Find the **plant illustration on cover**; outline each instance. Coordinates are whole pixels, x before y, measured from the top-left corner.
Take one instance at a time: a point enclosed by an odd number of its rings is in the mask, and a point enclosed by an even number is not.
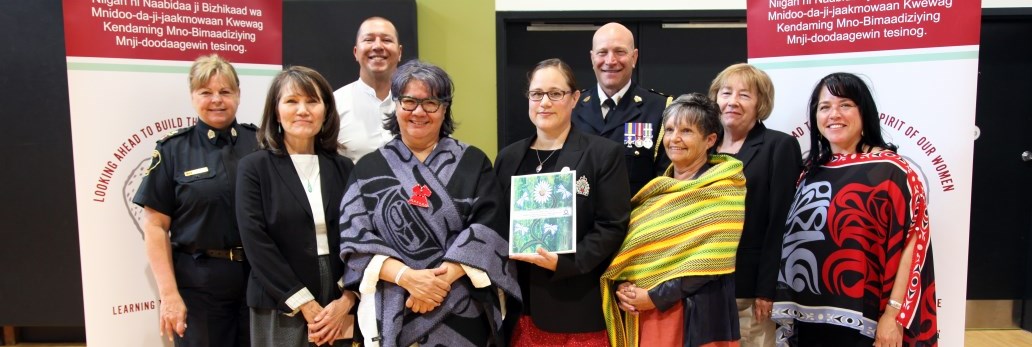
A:
[[[563,253],[571,253],[576,251],[576,225],[575,216],[576,202],[574,186],[575,171],[565,171],[555,173],[537,174],[512,177],[510,203],[510,253],[535,253],[537,248],[541,247],[550,252]]]

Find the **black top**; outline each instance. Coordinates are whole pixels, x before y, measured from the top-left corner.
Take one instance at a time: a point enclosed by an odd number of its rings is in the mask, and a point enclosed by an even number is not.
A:
[[[627,185],[628,179],[620,145],[599,137],[571,130],[561,150],[546,162],[544,150],[540,154],[545,167],[541,172],[555,172],[567,167],[576,172],[577,182],[584,188],[576,193],[577,248],[575,253],[559,255],[555,272],[528,263],[517,262],[517,274],[524,304],[510,312],[511,318],[527,313],[541,330],[559,333],[575,333],[605,331],[601,302],[600,279],[626,236],[630,210],[630,193]],[[539,163],[530,145],[537,137],[530,137],[516,142],[499,151],[495,167],[505,198],[510,196],[511,177],[529,169],[531,173]]]
[[[781,132],[768,129],[761,123],[757,123],[749,133],[740,150],[734,156],[743,163],[746,182],[745,212],[743,231],[737,250],[735,276],[735,289],[737,298],[773,298],[781,256],[782,237],[784,233],[785,223],[795,191],[795,182],[799,177],[802,167],[799,143],[793,137]]]
[[[312,208],[290,155],[277,155],[265,149],[247,156],[240,161],[236,185],[236,215],[248,260],[252,267],[251,276],[247,289],[247,303],[249,307],[280,310],[284,312],[292,311],[286,304],[287,299],[305,287],[317,298],[327,297],[334,299],[340,297],[339,291],[325,295],[321,292],[316,233]],[[340,206],[346,187],[346,182],[354,166],[349,159],[335,152],[327,153],[317,150],[323,214],[330,257],[330,275],[334,282],[341,278],[344,270],[340,257]],[[318,301],[323,306],[330,302]]]
[[[241,246],[234,210],[234,195],[237,160],[257,149],[256,129],[253,125],[234,123],[225,130],[217,130],[198,120],[196,125],[171,132],[157,143],[150,166],[132,202],[143,207],[148,207],[171,217],[170,231],[173,248],[190,247],[201,249],[224,249]]]
[[[528,149],[517,170],[516,175],[526,175],[542,173],[550,173],[557,172],[556,165],[558,159],[555,157],[560,156],[561,148],[556,150],[544,150]],[[535,171],[539,164],[542,168],[540,172]]]

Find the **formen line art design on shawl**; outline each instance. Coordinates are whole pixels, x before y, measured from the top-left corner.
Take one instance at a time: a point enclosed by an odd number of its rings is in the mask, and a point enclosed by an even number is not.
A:
[[[346,264],[344,279],[347,286],[373,284],[363,276],[377,276],[378,272],[365,274],[375,255],[396,258],[415,270],[437,268],[446,260],[481,270],[489,275],[491,286],[476,288],[466,276],[456,281],[440,306],[425,314],[417,314],[406,308],[407,290],[393,283],[375,279],[375,289],[360,289],[364,299],[375,290],[375,322],[370,322],[359,305],[359,324],[363,334],[368,342],[375,338],[380,346],[438,345],[457,346],[472,345],[461,332],[465,326],[483,326],[485,319],[496,332],[502,321],[499,306],[499,289],[508,298],[520,299],[515,277],[515,265],[509,261],[507,235],[496,230],[498,207],[502,206],[497,185],[483,177],[490,177],[490,162],[481,151],[450,138],[442,138],[433,152],[421,163],[399,139],[395,138],[379,150],[364,157],[356,167],[342,202],[341,227],[341,256]]]

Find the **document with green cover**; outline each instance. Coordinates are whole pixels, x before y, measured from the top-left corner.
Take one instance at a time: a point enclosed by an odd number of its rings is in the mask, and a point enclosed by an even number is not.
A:
[[[572,253],[576,251],[576,217],[575,171],[560,172],[517,176],[512,176],[511,181],[509,236],[510,254],[527,253],[535,253],[538,247],[557,253]]]

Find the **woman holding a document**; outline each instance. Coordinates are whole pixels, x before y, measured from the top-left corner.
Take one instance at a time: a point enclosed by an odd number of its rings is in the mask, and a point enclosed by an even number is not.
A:
[[[633,208],[627,237],[602,279],[603,306],[611,340],[614,346],[678,346],[693,347],[737,346],[740,333],[734,289],[735,256],[744,221],[745,181],[742,162],[728,155],[714,154],[716,145],[721,140],[722,132],[718,105],[700,93],[679,96],[664,110],[661,137],[672,164],[664,174],[651,180],[631,200]]]
[[[530,199],[575,199],[575,253],[559,254],[540,248],[528,253],[509,255],[518,262],[518,278],[524,301],[522,307],[512,307],[508,321],[515,323],[512,339],[512,346],[607,346],[608,342],[600,304],[602,295],[598,281],[625,237],[630,210],[630,195],[623,151],[619,144],[606,139],[572,130],[571,113],[580,96],[571,68],[559,59],[548,59],[537,64],[529,74],[528,98],[529,117],[537,130],[532,136],[512,144],[500,151],[496,161],[496,169],[505,197],[510,197],[512,176],[574,171],[575,182],[571,194],[562,189],[537,191]]]

